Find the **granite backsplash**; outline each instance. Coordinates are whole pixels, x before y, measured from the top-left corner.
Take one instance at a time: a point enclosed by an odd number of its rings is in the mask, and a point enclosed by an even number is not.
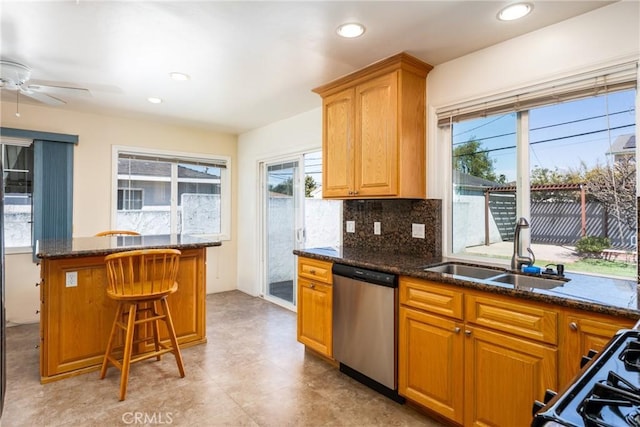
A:
[[[343,247],[348,248],[356,248],[384,252],[394,252],[399,254],[419,256],[429,260],[439,260],[442,256],[442,204],[440,199],[415,200],[405,199],[396,200],[346,200],[343,205]],[[425,238],[412,238],[412,224],[425,224]],[[355,233],[346,233],[346,221],[355,221]],[[374,222],[381,222],[381,235],[374,235]]]

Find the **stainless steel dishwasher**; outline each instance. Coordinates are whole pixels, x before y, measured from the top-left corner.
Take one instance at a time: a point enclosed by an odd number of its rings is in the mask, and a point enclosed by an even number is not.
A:
[[[332,270],[333,276],[333,356],[340,364],[340,370],[350,376],[390,398],[399,402],[405,402],[397,393],[397,308],[398,281],[395,275],[335,263]]]

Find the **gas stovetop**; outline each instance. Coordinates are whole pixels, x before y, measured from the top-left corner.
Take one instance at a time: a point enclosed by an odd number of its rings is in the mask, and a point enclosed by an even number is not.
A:
[[[531,427],[550,426],[572,426],[601,427],[640,426],[640,330],[621,330],[612,339],[604,349],[587,364],[579,377],[562,394],[554,396],[551,391],[547,396],[550,400],[534,417]]]

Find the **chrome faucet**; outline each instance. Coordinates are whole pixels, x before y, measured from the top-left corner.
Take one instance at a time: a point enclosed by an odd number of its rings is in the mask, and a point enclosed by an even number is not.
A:
[[[520,217],[517,222],[515,227],[514,236],[514,248],[512,257],[511,262],[511,269],[514,270],[520,271],[522,266],[525,265],[532,266],[535,262],[535,256],[530,247],[526,248],[530,256],[521,255],[520,240],[520,233],[521,229],[525,228],[529,228],[529,223],[524,217]]]

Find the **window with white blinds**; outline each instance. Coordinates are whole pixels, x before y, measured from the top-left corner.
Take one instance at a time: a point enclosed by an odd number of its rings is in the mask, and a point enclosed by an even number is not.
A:
[[[118,149],[116,156],[117,168],[115,180],[115,228],[133,230],[145,234],[187,234],[219,236],[224,239],[229,238],[230,224],[230,189],[229,159],[225,157],[205,157],[180,153],[156,152],[146,150],[138,152],[130,149]]]
[[[608,92],[612,92],[637,88],[638,61],[629,61],[621,64],[578,74],[485,97],[438,108],[436,112],[439,126],[448,126],[449,123],[502,114],[509,112],[515,112],[529,110],[536,107],[569,101],[594,96]]]
[[[532,226],[522,233],[521,248],[531,247],[536,257],[535,266],[563,263],[568,271],[633,278],[637,276],[635,261],[637,252],[636,132],[637,66],[636,61],[437,109],[440,139],[450,147],[451,171],[448,210],[448,256],[468,258],[487,258],[508,264],[513,254],[515,224],[519,217],[525,217]],[[608,253],[622,254],[614,259]]]

